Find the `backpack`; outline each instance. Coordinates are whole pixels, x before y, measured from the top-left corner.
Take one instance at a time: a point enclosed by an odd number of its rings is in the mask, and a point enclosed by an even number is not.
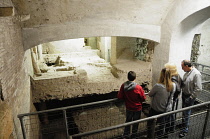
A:
[[[176,86],[176,88],[173,98],[174,101],[177,99],[181,92],[181,87],[183,86],[183,82],[180,76],[178,74],[177,76],[173,76],[172,78],[172,82],[174,82]]]

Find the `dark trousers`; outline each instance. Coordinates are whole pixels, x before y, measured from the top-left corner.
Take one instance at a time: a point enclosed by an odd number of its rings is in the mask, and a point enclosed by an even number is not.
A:
[[[175,128],[175,122],[176,118],[175,120],[175,114],[173,114],[165,116],[165,133],[163,134],[168,134],[170,132],[174,132]]]
[[[124,122],[129,122],[137,120],[139,120],[141,116],[141,111],[132,111],[126,110],[126,121]],[[137,124],[133,124],[132,127],[132,132],[133,136],[136,136],[138,129],[138,122]],[[122,135],[127,136],[131,133],[130,132],[131,126],[129,125],[130,126],[126,126],[124,130],[124,134]]]
[[[173,114],[166,116],[166,121],[167,125],[166,123],[166,130],[165,128],[166,133],[170,132],[174,132],[175,128],[176,114],[175,112],[174,114]],[[178,99],[175,99],[172,104],[172,111],[177,110],[178,104],[177,106],[178,102]]]
[[[182,121],[184,128],[183,127],[183,132],[186,132],[187,133],[189,129],[189,121],[191,113],[191,109],[188,110],[184,111],[183,112],[183,121]],[[194,105],[195,99],[193,98],[188,97],[190,96],[182,95],[182,106],[183,108],[188,107]]]
[[[165,117],[161,117],[157,119],[157,122],[159,125],[156,131],[158,132],[156,134],[158,139],[159,136],[161,138],[162,137],[164,133],[165,123],[166,117],[164,116]],[[147,138],[151,138],[151,135],[155,133],[152,133],[152,130],[153,120],[149,120],[147,123],[147,128],[148,130],[147,134]],[[153,116],[156,115],[164,113],[162,112],[158,112],[151,108],[149,112],[149,116]]]

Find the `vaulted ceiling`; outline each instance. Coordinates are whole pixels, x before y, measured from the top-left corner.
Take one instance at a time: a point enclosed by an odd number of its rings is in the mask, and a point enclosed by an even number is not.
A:
[[[175,0],[117,0],[12,0],[13,3],[18,14],[23,16],[26,15],[30,15],[30,19],[23,22],[24,27],[30,27],[43,25],[48,24],[58,24],[68,22],[86,21],[95,19],[100,20],[112,21],[116,21],[128,23],[139,24],[160,25],[164,19],[167,13],[173,5]]]

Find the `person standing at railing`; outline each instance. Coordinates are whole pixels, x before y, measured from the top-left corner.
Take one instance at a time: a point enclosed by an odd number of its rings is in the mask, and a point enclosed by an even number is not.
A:
[[[171,74],[171,78],[172,82],[174,82],[176,85],[175,93],[174,93],[173,97],[172,110],[176,110],[178,105],[178,103],[181,93],[181,87],[183,86],[183,82],[181,77],[180,76],[177,71],[177,66],[173,63],[167,63],[163,66],[166,68],[170,70]],[[167,126],[171,128],[165,130],[168,132],[168,131],[173,132],[175,128],[175,126],[176,114],[171,114],[173,115],[168,116],[168,123],[169,125]]]
[[[149,116],[152,116],[160,114],[171,111],[172,109],[173,97],[175,90],[176,86],[175,83],[172,82],[171,78],[171,74],[170,69],[166,68],[163,68],[161,71],[158,83],[156,83],[148,94],[151,98],[151,108],[149,112]],[[167,116],[164,116],[157,119],[157,124],[158,122],[159,126],[157,130],[157,138],[160,138],[167,137],[166,133],[164,136],[164,129],[166,128],[166,120]],[[153,121],[149,120],[147,124],[148,131],[147,138],[151,138],[152,133],[151,126],[153,122]]]
[[[184,87],[183,85],[182,92],[182,107],[188,107],[194,105],[195,100],[200,93],[201,93],[202,89],[202,81],[201,74],[196,68],[192,66],[192,63],[188,60],[183,60],[181,63],[182,70],[185,72],[186,72],[183,77]],[[188,110],[183,112],[183,126],[184,126],[182,131],[180,132],[179,136],[180,138],[184,137],[188,133],[189,125],[189,119],[191,112],[191,110]]]
[[[125,101],[126,111],[126,121],[124,122],[129,122],[133,121],[138,120],[141,118],[142,104],[142,102],[144,102],[146,98],[143,88],[135,82],[136,77],[136,73],[133,71],[129,71],[127,75],[128,81],[124,82],[121,86],[117,96],[119,99],[123,99]],[[132,125],[132,136],[130,137],[135,138],[137,135],[138,127],[138,123]],[[126,138],[129,138],[130,130],[131,126],[126,126],[124,130],[124,134],[122,135]]]

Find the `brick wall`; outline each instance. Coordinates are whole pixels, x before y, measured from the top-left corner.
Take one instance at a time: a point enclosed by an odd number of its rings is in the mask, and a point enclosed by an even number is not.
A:
[[[0,77],[1,82],[3,99],[0,99],[0,120],[3,122],[0,122],[0,138],[15,138],[21,135],[21,130],[19,121],[17,115],[21,113],[25,113],[30,111],[30,82],[29,77],[25,70],[26,64],[28,57],[25,53],[23,49],[21,34],[21,29],[18,20],[14,17],[1,17],[0,20]],[[18,137],[21,138],[23,137]]]

